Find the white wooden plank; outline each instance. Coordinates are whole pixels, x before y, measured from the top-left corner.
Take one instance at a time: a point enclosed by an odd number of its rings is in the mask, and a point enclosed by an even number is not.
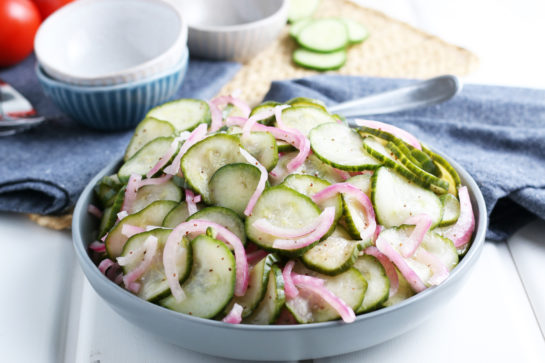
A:
[[[0,351],[2,355],[1,362],[58,362],[63,358],[66,318],[65,313],[69,305],[68,293],[71,285],[71,271],[74,263],[71,238],[68,232],[59,232],[40,227],[23,215],[0,213],[0,248],[3,252],[3,260],[0,264],[0,285],[2,289],[2,297],[0,301]]]
[[[541,328],[541,331],[545,339],[545,292],[543,280],[545,276],[545,222],[541,220],[536,220],[520,230],[512,237],[508,241],[508,245],[523,284]]]
[[[467,284],[452,301],[447,308],[413,331],[390,341],[363,351],[326,359],[315,360],[320,363],[343,363],[358,362],[375,363],[396,362],[441,363],[478,362],[516,362],[541,363],[545,354],[545,343],[542,339],[538,326],[518,276],[506,244],[486,243],[484,250],[472,275]]]

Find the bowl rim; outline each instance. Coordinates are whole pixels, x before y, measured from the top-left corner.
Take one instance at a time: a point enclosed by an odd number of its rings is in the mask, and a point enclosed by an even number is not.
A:
[[[115,72],[103,74],[91,77],[79,76],[72,75],[50,64],[40,56],[41,40],[46,35],[43,35],[49,25],[61,17],[70,15],[69,12],[79,7],[91,6],[98,3],[112,1],[110,0],[86,0],[84,1],[75,1],[68,4],[56,11],[43,21],[36,33],[34,40],[34,52],[39,63],[55,72],[66,79],[71,79],[75,82],[107,81],[108,79],[121,77],[141,72],[145,69],[151,68],[157,64],[162,62],[170,56],[179,47],[183,44],[187,45],[187,41],[188,27],[185,18],[179,8],[168,1],[164,0],[136,0],[148,3],[154,6],[160,5],[170,9],[177,17],[180,23],[180,29],[176,38],[166,50],[157,56],[137,65]]]
[[[164,71],[142,79],[137,81],[123,83],[104,86],[87,86],[68,83],[54,79],[45,72],[39,62],[36,63],[35,68],[35,72],[39,80],[53,87],[68,89],[82,93],[87,93],[104,92],[137,87],[153,82],[177,73],[186,68],[189,62],[189,51],[186,44],[182,56],[175,66]]]
[[[287,22],[288,8],[290,0],[281,0],[282,4],[275,12],[268,16],[255,21],[250,22],[241,24],[229,25],[222,26],[212,25],[205,26],[201,25],[188,25],[189,31],[195,30],[201,32],[214,32],[225,33],[242,31],[251,30],[260,26],[267,25],[278,17],[279,17],[285,14],[286,20]]]
[[[168,318],[202,324],[215,328],[251,331],[305,331],[311,329],[325,329],[346,324],[339,320],[318,323],[287,325],[261,325],[239,324],[227,324],[220,321],[191,316],[168,309],[142,299],[117,285],[105,277],[89,257],[81,231],[79,217],[88,210],[85,201],[92,191],[94,186],[102,176],[113,170],[115,166],[122,162],[121,156],[109,164],[93,177],[80,196],[74,210],[72,228],[73,242],[79,262],[88,280],[88,273],[103,283],[104,287],[109,289],[112,295],[125,306],[151,310]],[[479,218],[474,232],[472,244],[457,266],[453,269],[446,280],[437,286],[431,287],[397,304],[357,316],[353,324],[374,318],[394,311],[403,309],[439,290],[443,290],[457,281],[456,276],[464,273],[479,256],[484,246],[486,231],[488,227],[488,216],[484,199],[481,191],[477,184],[470,174],[455,161],[433,148],[432,150],[446,159],[461,176],[464,183],[468,187],[474,208],[474,214]]]

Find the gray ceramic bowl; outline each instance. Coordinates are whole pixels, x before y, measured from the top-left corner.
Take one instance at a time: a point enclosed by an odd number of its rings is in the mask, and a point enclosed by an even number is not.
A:
[[[75,208],[73,222],[73,238],[76,251],[81,267],[94,289],[112,308],[131,323],[172,343],[191,350],[213,355],[237,359],[268,360],[293,360],[310,359],[343,354],[367,348],[409,331],[430,317],[434,312],[447,304],[462,286],[473,267],[483,247],[487,225],[486,207],[481,192],[472,177],[451,159],[446,158],[459,172],[463,184],[468,186],[476,218],[476,229],[473,243],[466,255],[441,285],[426,290],[396,305],[359,316],[354,323],[346,324],[340,321],[302,325],[269,326],[235,325],[194,317],[171,311],[140,299],[107,279],[92,262],[87,253],[87,245],[96,238],[96,219],[87,213],[87,205],[93,201],[93,186],[102,176],[113,173],[121,160],[113,162],[98,174],[84,190]]]

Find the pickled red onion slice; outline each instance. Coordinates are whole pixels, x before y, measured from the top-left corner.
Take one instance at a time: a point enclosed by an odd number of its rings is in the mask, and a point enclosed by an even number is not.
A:
[[[385,123],[377,121],[358,119],[356,119],[355,122],[358,126],[363,126],[387,132],[397,137],[419,150],[422,150],[421,144],[415,136],[404,130],[390,124]]]
[[[296,238],[301,237],[310,233],[316,229],[322,221],[322,218],[319,216],[306,225],[302,227],[298,228],[289,228],[277,226],[273,225],[268,219],[261,218],[256,221],[251,225],[260,231],[271,235],[276,237],[285,238]]]
[[[374,246],[369,246],[364,251],[365,254],[373,256],[379,260],[385,271],[387,276],[390,281],[390,286],[389,297],[393,296],[397,293],[399,286],[399,279],[395,267],[388,257],[381,252]]]
[[[415,226],[407,241],[406,240],[403,244],[400,249],[403,257],[408,258],[414,255],[415,252],[422,242],[426,234],[429,230],[432,224],[432,219],[429,215],[425,214],[420,214],[418,215],[409,217],[403,224],[415,225]]]
[[[103,213],[102,212],[98,207],[92,204],[89,204],[87,210],[89,213],[99,219],[102,218]]]
[[[334,221],[335,213],[335,207],[328,207],[319,215],[320,222],[318,226],[315,230],[308,234],[302,237],[295,239],[276,239],[273,243],[273,247],[279,249],[288,250],[292,250],[302,248],[307,246],[319,240],[328,232]]]
[[[106,251],[105,243],[97,241],[93,241],[88,247],[93,251],[98,253],[102,253]]]
[[[450,239],[454,244],[454,246],[458,248],[466,244],[470,241],[472,235],[475,227],[475,220],[469,195],[468,190],[466,186],[462,186],[458,188],[458,194],[460,202],[460,214],[457,222],[453,225],[445,229],[443,236]]]
[[[137,192],[139,188],[139,184],[143,176],[135,174],[131,174],[125,191],[124,200],[122,206],[121,211],[129,211],[132,207],[133,204],[136,199]]]
[[[244,149],[240,148],[240,151],[243,156],[248,162],[250,164],[255,165],[259,169],[260,173],[260,178],[256,189],[252,195],[244,211],[245,216],[250,216],[257,201],[263,192],[265,188],[268,177],[268,173],[265,167],[260,163],[251,155]]]
[[[437,285],[444,281],[449,275],[449,272],[447,267],[438,257],[433,254],[422,248],[419,248],[414,255],[413,259],[424,264],[428,266],[432,272],[432,276],[428,280],[429,284],[433,285]]]
[[[125,286],[128,287],[142,276],[147,270],[151,265],[156,254],[157,253],[158,241],[157,237],[153,236],[149,236],[138,250],[133,253],[130,257],[126,258],[122,256],[118,257],[117,260],[119,265],[124,266],[135,262],[139,259],[144,255],[144,258],[140,264],[134,269],[124,276],[123,281]]]
[[[362,206],[365,212],[367,221],[366,222],[366,226],[360,231],[360,238],[365,241],[371,238],[375,232],[377,226],[373,207],[369,197],[358,188],[351,184],[346,182],[344,183],[339,183],[331,185],[325,188],[311,197],[311,198],[315,203],[319,203],[340,193],[346,193],[357,199],[357,200]]]
[[[201,196],[199,195],[195,196],[195,195],[190,189],[186,189],[185,192],[185,198],[188,210],[189,217],[190,216],[194,214],[198,211],[197,204],[197,203],[201,201]]]
[[[292,276],[292,270],[295,264],[295,260],[291,260],[286,263],[284,268],[282,271],[283,278],[284,282],[284,287],[285,295],[287,299],[291,299],[297,296],[298,295],[298,291],[293,281]]]
[[[145,228],[140,227],[135,225],[124,223],[122,227],[121,234],[129,238],[136,234],[141,233],[146,231]]]
[[[243,307],[237,303],[235,303],[232,308],[228,315],[223,318],[222,321],[226,323],[233,324],[238,324],[242,321],[242,317]]]
[[[164,172],[171,175],[177,175],[180,170],[180,163],[181,159],[188,149],[196,143],[202,140],[206,136],[207,132],[207,125],[203,123],[195,128],[192,132],[188,134],[186,141],[181,146],[180,150],[170,165],[164,169]]]

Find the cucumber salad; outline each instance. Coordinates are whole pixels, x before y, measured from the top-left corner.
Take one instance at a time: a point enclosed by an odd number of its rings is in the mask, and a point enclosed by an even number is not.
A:
[[[269,101],[252,109],[234,96],[220,96],[209,102],[189,98],[172,101],[152,109],[136,129],[116,174],[103,177],[95,187],[95,205],[89,205],[88,211],[100,219],[96,240],[89,245],[89,252],[102,273],[121,287],[145,300],[184,314],[236,324],[301,324],[341,319],[348,324],[358,315],[393,305],[444,281],[471,245],[475,221],[467,187],[462,185],[456,170],[443,158],[426,147],[408,132],[378,121],[357,120],[358,129],[349,128],[341,116],[330,114],[320,101],[297,97],[283,104]]]

